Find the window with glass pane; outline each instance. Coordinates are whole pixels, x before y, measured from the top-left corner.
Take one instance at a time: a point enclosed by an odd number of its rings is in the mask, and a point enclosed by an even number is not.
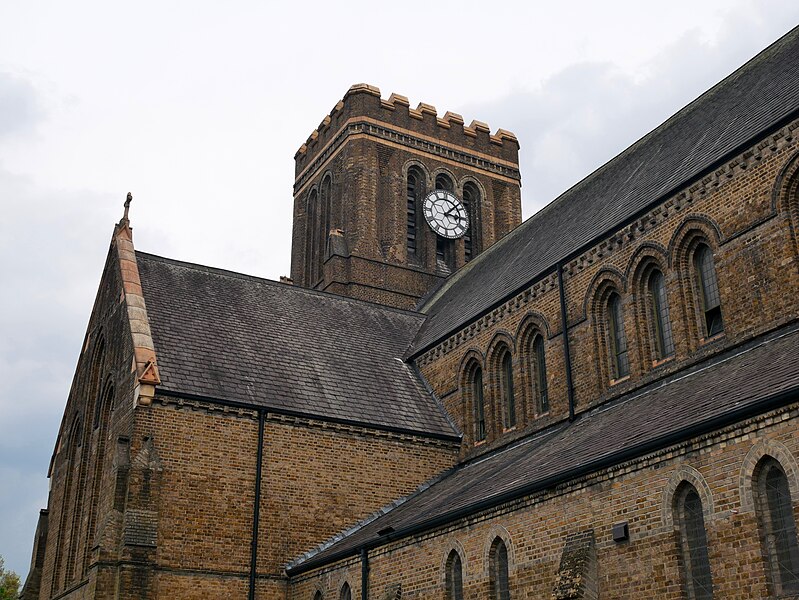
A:
[[[534,336],[532,347],[534,392],[539,415],[549,411],[549,407],[546,370],[543,335],[538,334]]]
[[[723,331],[723,324],[720,303],[720,296],[712,252],[707,245],[701,244],[694,254],[694,264],[702,311],[706,336],[711,337]]]
[[[797,532],[788,480],[780,464],[775,459],[767,458],[760,467],[756,485],[758,514],[763,534],[763,540],[771,578],[775,593],[781,595],[799,593],[799,546],[797,542]]]
[[[620,296],[614,292],[609,299],[607,313],[611,346],[613,374],[615,379],[623,378],[629,374],[629,362],[627,350],[627,342],[624,329],[623,316]]]
[[[711,600],[713,596],[711,575],[706,534],[701,500],[695,488],[686,483],[679,493],[677,507],[677,518],[680,529],[680,542],[683,561],[684,587],[687,597],[691,600]]]
[[[454,550],[448,556],[446,578],[446,586],[447,596],[449,600],[463,600],[463,587],[462,564],[459,554]]]
[[[508,553],[504,542],[499,538],[494,542],[490,556],[490,578],[491,594],[492,600],[510,600],[508,570]]]
[[[650,316],[653,328],[656,356],[660,359],[670,356],[674,353],[674,348],[664,276],[660,271],[656,269],[649,278],[649,303],[651,312]]]
[[[346,583],[342,586],[340,594],[340,600],[352,600],[352,596],[350,587],[348,583]]]
[[[510,351],[506,351],[501,360],[501,366],[500,370],[502,398],[504,422],[503,424],[505,428],[510,428],[516,426],[515,403],[513,377],[512,359]]]
[[[473,372],[471,381],[475,428],[475,437],[477,441],[483,441],[486,437],[486,428],[484,403],[483,384],[482,371],[479,367],[475,367]]]

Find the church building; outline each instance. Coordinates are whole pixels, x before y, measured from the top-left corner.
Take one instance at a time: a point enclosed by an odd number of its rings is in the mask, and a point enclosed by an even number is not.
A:
[[[799,67],[798,27],[522,223],[518,140],[512,133],[419,103],[362,84],[353,85],[296,152],[290,277],[274,281],[149,254],[134,247],[130,195],[113,235],[50,464],[48,505],[40,513],[23,599],[200,599],[329,600],[734,599],[799,598]]]

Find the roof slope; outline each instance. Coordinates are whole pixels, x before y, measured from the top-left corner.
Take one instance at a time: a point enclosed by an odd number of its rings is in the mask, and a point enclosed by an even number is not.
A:
[[[563,194],[442,284],[421,307],[429,316],[408,354],[420,352],[522,288],[591,241],[609,232],[653,203],[683,186],[727,156],[799,110],[799,31],[797,27],[625,151]]]
[[[734,421],[767,409],[777,399],[784,404],[799,397],[799,363],[796,359],[796,349],[799,345],[799,327],[792,326],[733,350],[706,363],[586,413],[572,423],[565,422],[480,458],[463,464],[351,533],[290,566],[294,573],[312,568],[354,552],[364,545],[374,547],[386,539],[377,533],[390,527],[399,534],[442,524],[466,513],[531,493],[623,460],[675,443],[675,436],[687,437],[721,426],[724,420]]]
[[[423,321],[420,315],[235,273],[171,260],[139,252],[136,254],[161,377],[158,392],[207,397],[318,417],[453,438],[457,436],[443,410],[400,358]]]

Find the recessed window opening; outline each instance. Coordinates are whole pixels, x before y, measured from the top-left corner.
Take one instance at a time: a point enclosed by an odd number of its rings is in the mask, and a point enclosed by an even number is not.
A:
[[[534,382],[534,394],[539,415],[549,411],[548,391],[546,370],[544,344],[543,336],[537,333],[533,339],[532,348],[533,372],[532,374]]]
[[[688,483],[684,483],[676,498],[676,515],[679,526],[680,544],[682,557],[684,581],[684,587],[687,597],[691,600],[711,600],[713,596],[712,589],[712,582],[708,552],[708,546],[701,500],[695,488]]]
[[[492,600],[510,600],[508,566],[508,554],[506,545],[502,539],[498,538],[493,544],[490,556],[490,569],[489,580]]]
[[[481,441],[486,439],[486,428],[484,398],[484,393],[482,369],[477,365],[472,372],[471,383],[471,391],[473,406],[475,429],[475,437],[476,441]]]
[[[462,562],[460,556],[457,551],[452,550],[448,558],[446,566],[446,592],[448,600],[463,600],[463,585]]]
[[[617,293],[613,293],[608,300],[607,309],[607,320],[609,328],[610,345],[614,379],[619,379],[629,375],[629,361],[627,349],[627,342],[624,329],[623,316],[620,296]]]
[[[674,355],[674,346],[664,277],[662,271],[656,270],[649,276],[648,290],[649,294],[650,318],[654,330],[655,352],[657,358],[661,359]]]
[[[500,379],[501,399],[503,410],[503,425],[505,429],[510,429],[516,425],[515,402],[514,391],[513,374],[512,357],[510,351],[505,351],[500,362]]]
[[[712,250],[705,244],[701,244],[697,249],[694,256],[694,268],[699,289],[699,297],[703,318],[706,337],[711,337],[724,331],[720,303],[720,297]]]

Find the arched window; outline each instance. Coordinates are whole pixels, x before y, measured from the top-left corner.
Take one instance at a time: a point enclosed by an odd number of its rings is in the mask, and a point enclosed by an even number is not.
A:
[[[85,545],[82,560],[82,567],[81,571],[84,576],[88,572],[91,548],[94,544],[100,491],[106,459],[106,446],[111,416],[114,404],[114,386],[109,382],[105,386],[101,394],[98,394],[96,416],[98,433],[96,438],[97,448],[94,458],[94,463],[91,475],[89,496],[86,500],[89,510],[88,522]]]
[[[685,594],[691,600],[712,600],[712,581],[708,553],[708,547],[703,514],[702,503],[696,488],[687,482],[683,482],[675,495],[675,523],[679,523],[679,539],[681,554]]]
[[[463,600],[463,585],[462,562],[460,556],[456,550],[452,550],[449,555],[446,564],[446,594],[448,600]]]
[[[424,181],[422,173],[416,168],[411,167],[408,171],[406,184],[407,208],[407,254],[409,259],[416,257],[418,249],[418,241],[417,237],[418,229],[418,224],[419,204],[422,199],[424,191]]]
[[[756,467],[754,480],[756,505],[761,531],[761,536],[774,596],[793,595],[799,593],[799,546],[797,542],[797,532],[788,480],[782,466],[771,457],[765,457]]]
[[[323,600],[323,596],[321,592],[322,591],[317,590],[314,595],[313,598],[313,600]]]
[[[530,372],[533,389],[533,396],[538,414],[548,413],[549,409],[548,390],[545,357],[544,340],[542,334],[538,333],[533,336],[529,353],[530,367]]]
[[[621,299],[618,293],[612,293],[608,299],[607,308],[607,318],[610,352],[611,357],[613,378],[619,379],[629,375],[629,360],[627,350],[627,342],[624,327],[623,315],[621,303]]]
[[[480,205],[480,194],[476,185],[471,182],[466,182],[463,187],[463,203],[469,218],[469,227],[464,236],[464,242],[465,260],[468,261],[479,252],[479,224],[478,213]]]
[[[318,269],[318,264],[320,259],[319,250],[319,236],[318,231],[320,227],[320,214],[317,189],[315,188],[309,193],[307,204],[307,224],[306,247],[306,270],[308,287],[312,287],[317,283]]]
[[[321,205],[322,217],[321,219],[322,227],[320,231],[320,262],[324,263],[324,258],[327,251],[327,242],[331,228],[331,222],[333,210],[332,207],[332,184],[331,175],[326,175],[322,182],[321,189]]]
[[[516,413],[514,389],[512,356],[510,350],[505,350],[500,360],[500,367],[499,371],[500,381],[500,391],[503,416],[503,428],[508,429],[516,426]]]
[[[652,324],[655,352],[658,359],[662,359],[674,354],[674,348],[664,276],[662,272],[656,269],[650,274],[647,287],[650,313],[650,320]]]
[[[453,191],[453,183],[450,177],[443,173],[439,173],[435,179],[435,190],[443,190],[451,192]]]
[[[469,376],[469,383],[473,414],[475,441],[481,441],[486,439],[486,428],[483,379],[482,370],[479,365],[474,364]]]
[[[492,545],[489,558],[489,569],[490,567],[489,579],[491,595],[491,600],[510,600],[509,588],[508,565],[508,555],[507,548],[504,542],[501,538],[496,538]]]
[[[711,337],[723,331],[723,325],[719,291],[712,250],[705,244],[700,244],[695,251],[693,260],[696,283],[699,289],[699,301],[703,319],[704,330],[706,337]]]
[[[351,589],[348,583],[345,582],[342,587],[340,593],[339,600],[352,600],[352,596]]]

